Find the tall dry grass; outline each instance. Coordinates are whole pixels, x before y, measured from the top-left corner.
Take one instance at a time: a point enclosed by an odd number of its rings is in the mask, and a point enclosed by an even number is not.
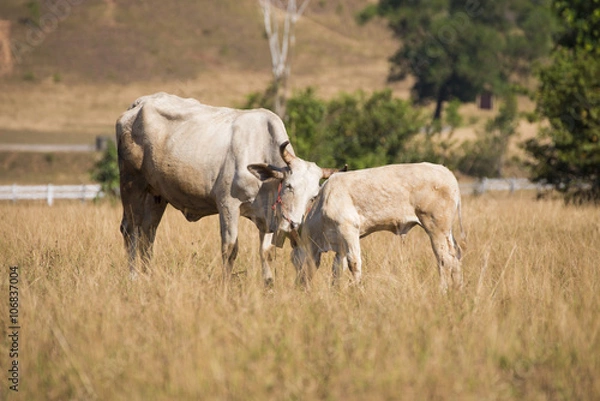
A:
[[[417,227],[403,240],[390,234],[376,234],[363,240],[364,284],[357,288],[346,285],[330,289],[328,261],[317,275],[311,292],[296,290],[288,250],[276,252],[276,286],[272,292],[265,292],[261,284],[256,231],[249,222],[242,225],[240,254],[229,293],[225,296],[220,286],[221,273],[217,220],[212,218],[191,224],[171,209],[159,229],[155,252],[155,267],[151,276],[132,282],[128,277],[119,229],[120,207],[73,203],[0,205],[0,320],[3,330],[8,326],[8,267],[15,264],[20,270],[20,393],[9,391],[7,382],[8,340],[0,341],[1,399],[46,400],[183,400],[214,399],[249,400],[317,399],[496,400],[600,400],[600,272],[600,209],[570,208],[557,201],[534,202],[529,195],[465,197],[463,211],[469,241],[463,263],[466,285],[463,294],[440,295],[434,259],[426,235]]]

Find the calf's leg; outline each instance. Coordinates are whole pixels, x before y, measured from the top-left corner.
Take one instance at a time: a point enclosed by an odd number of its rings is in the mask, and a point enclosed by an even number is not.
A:
[[[295,267],[297,275],[296,280],[296,285],[308,289],[315,270],[319,268],[321,260],[321,253],[317,247],[313,245],[307,245],[306,243],[300,242],[292,252],[292,260]]]
[[[462,273],[460,261],[460,249],[454,245],[456,244],[451,232],[446,234],[439,232],[429,233],[433,250],[436,257],[441,281],[440,285],[442,292],[447,292],[449,285],[456,289],[461,290],[463,285],[462,280]]]
[[[348,268],[352,274],[355,284],[359,284],[361,280],[362,272],[362,267],[360,241],[358,232],[352,232],[346,236],[347,252],[346,257]]]

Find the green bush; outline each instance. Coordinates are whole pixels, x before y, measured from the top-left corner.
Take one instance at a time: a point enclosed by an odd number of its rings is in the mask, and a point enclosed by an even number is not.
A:
[[[403,162],[415,157],[414,152],[408,151],[406,145],[419,131],[425,120],[420,111],[412,107],[409,102],[393,97],[390,90],[376,91],[369,95],[361,91],[351,94],[343,93],[328,101],[317,98],[315,91],[311,87],[293,94],[287,103],[287,115],[284,121],[293,145],[298,155],[322,165],[342,165],[347,163],[351,168],[362,168],[393,163]],[[251,94],[245,107],[270,107],[269,96],[257,94]]]
[[[325,133],[324,121],[327,110],[327,106],[325,102],[316,98],[314,90],[310,87],[297,93],[287,103],[287,110],[288,114],[285,121],[287,131],[296,153],[309,160],[316,160],[330,162],[330,151]]]
[[[118,158],[116,144],[112,141],[107,141],[107,147],[103,154],[102,158],[95,164],[91,172],[92,179],[101,184],[101,189],[107,197],[113,198],[119,196],[119,177]]]
[[[472,141],[466,141],[461,144],[458,157],[457,168],[464,174],[477,177],[502,177],[510,138],[515,134],[518,122],[518,112],[515,94],[507,93],[501,106],[498,114],[495,118],[488,120],[484,132],[479,132],[476,139]]]
[[[420,111],[412,107],[409,102],[393,97],[390,90],[375,91],[369,96],[363,92],[358,92],[354,95],[343,94],[329,102],[326,121],[328,140],[333,146],[332,151],[333,159],[337,164],[346,163],[353,168],[363,168],[406,161],[406,145],[409,140],[418,133],[425,121]]]

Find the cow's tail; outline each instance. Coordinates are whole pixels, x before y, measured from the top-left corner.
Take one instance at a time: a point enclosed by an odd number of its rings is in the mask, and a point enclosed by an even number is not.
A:
[[[143,151],[140,145],[134,140],[132,131],[134,122],[137,114],[130,109],[122,114],[120,118],[117,120],[115,129],[116,133],[117,148],[119,161],[119,165],[120,167],[122,162],[126,162],[132,166],[137,170],[141,169],[141,165],[143,158]]]

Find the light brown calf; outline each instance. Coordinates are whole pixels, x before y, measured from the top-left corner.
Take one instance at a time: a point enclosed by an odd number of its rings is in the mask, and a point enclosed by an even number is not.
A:
[[[347,264],[357,284],[362,278],[360,239],[374,232],[386,230],[404,236],[414,225],[420,225],[428,234],[437,262],[441,280],[441,289],[446,292],[450,284],[456,288],[462,288],[461,249],[453,235],[452,228],[454,220],[458,216],[462,235],[461,200],[458,183],[452,172],[443,166],[429,163],[401,164],[334,174],[322,187],[302,225],[300,238],[291,255],[301,283],[307,284],[311,277],[313,267],[319,268],[321,254],[330,250],[336,253],[333,265],[334,283],[338,279],[342,268]]]

